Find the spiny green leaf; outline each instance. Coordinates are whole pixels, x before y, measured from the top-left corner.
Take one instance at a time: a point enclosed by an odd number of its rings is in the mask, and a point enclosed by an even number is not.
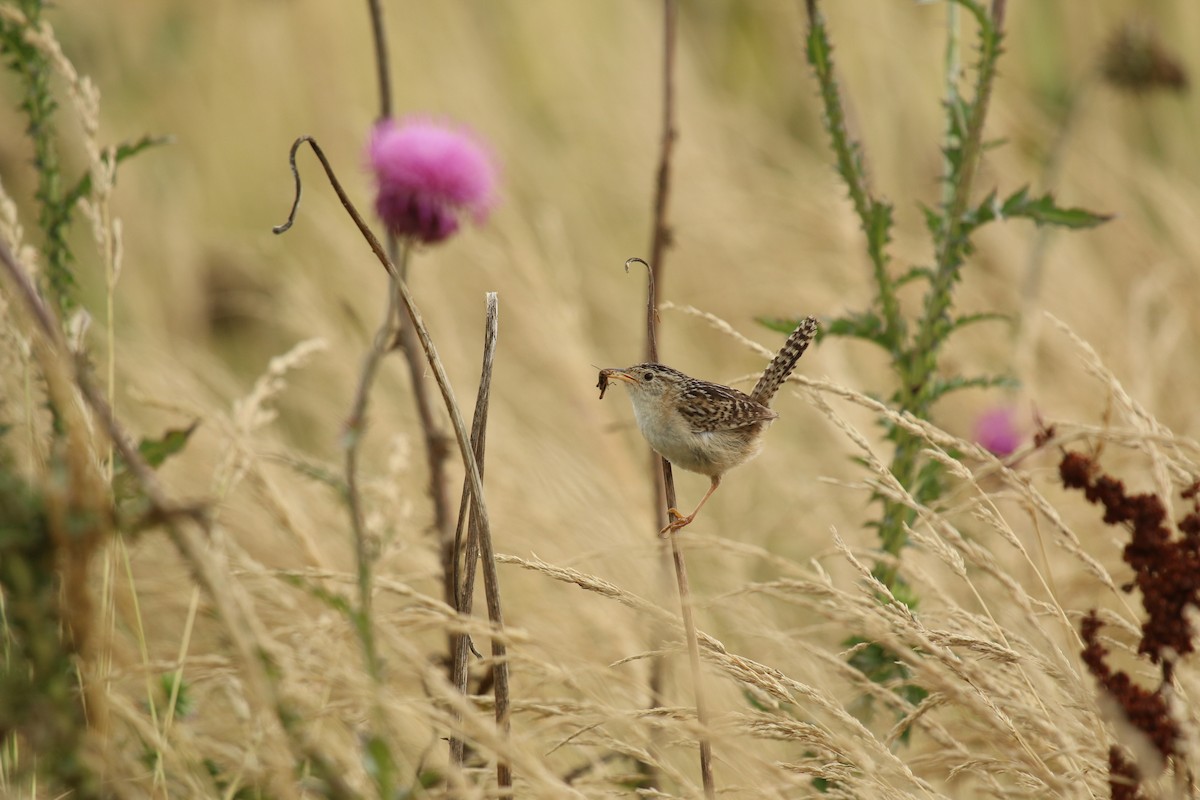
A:
[[[893,224],[893,208],[891,204],[882,200],[875,200],[871,203],[870,228],[866,231],[870,245],[875,249],[881,251],[890,241],[890,231]]]
[[[976,18],[976,21],[984,30],[985,35],[992,28],[990,19],[984,7],[973,0],[952,0],[957,4],[965,8]]]
[[[760,324],[769,329],[780,333],[791,334],[799,324],[801,320],[797,319],[777,317],[757,317],[756,321]]]
[[[994,376],[976,376],[972,377],[958,376],[947,378],[940,378],[933,381],[929,388],[929,399],[931,403],[950,393],[964,389],[973,388],[1016,388],[1018,384],[1017,380],[1009,375],[996,375]]]
[[[173,712],[176,718],[182,718],[191,713],[193,707],[189,685],[183,680],[182,676],[174,672],[161,674],[159,678],[160,686],[164,701],[169,701],[178,681],[178,689]]]
[[[933,243],[935,252],[941,248],[942,242],[944,235],[945,219],[943,210],[931,207],[923,203],[918,203],[919,207],[922,213],[926,228],[929,232]]]
[[[373,780],[380,792],[380,797],[390,797],[395,783],[396,765],[386,741],[379,736],[373,735],[368,738],[363,759],[365,770]]]
[[[926,266],[914,266],[895,279],[894,286],[898,288],[920,278],[932,280],[934,274],[932,269]]]
[[[320,464],[288,455],[274,455],[270,458],[279,461],[300,475],[312,479],[333,489],[344,499],[348,496],[348,490],[345,479],[332,470]],[[781,328],[775,328],[772,323],[763,319],[759,319],[763,324],[775,330],[784,330]],[[785,330],[789,333],[794,330],[795,324]],[[779,325],[788,324],[780,321]]]
[[[177,454],[183,450],[192,434],[200,424],[198,419],[186,428],[168,430],[160,437],[156,439],[147,438],[138,443],[138,451],[151,468],[157,468],[169,458]],[[114,461],[112,489],[123,516],[127,518],[136,518],[148,510],[148,504],[138,490],[136,482],[124,460],[118,454]]]
[[[351,622],[357,624],[357,613],[347,598],[320,587],[300,576],[285,574],[277,575],[282,581],[305,591],[331,609],[342,614]]]
[[[973,228],[995,220],[1026,218],[1038,225],[1050,225],[1075,229],[1092,228],[1112,219],[1112,215],[1101,214],[1078,208],[1064,208],[1056,205],[1052,194],[1048,192],[1038,197],[1030,197],[1028,185],[1017,190],[1002,202],[997,202],[997,194],[994,190],[972,211],[967,214],[963,223]]]
[[[985,152],[991,150],[1000,148],[1009,143],[1005,137],[997,137],[999,138],[985,140],[981,144],[981,150]]]
[[[131,142],[123,142],[117,145],[113,154],[116,165],[136,155],[147,149],[172,143],[175,137],[167,135],[154,136],[147,134]],[[64,211],[69,214],[70,209],[83,197],[92,191],[92,176],[90,171],[82,176],[71,189],[65,194],[63,203]]]
[[[744,701],[754,709],[766,713],[778,713],[778,709],[765,704],[753,693],[746,689],[742,689],[742,694]]]
[[[870,310],[861,312],[851,312],[846,316],[832,319],[821,327],[825,335],[858,338],[876,341],[882,331],[882,321],[876,313]]]
[[[399,790],[396,794],[397,800],[408,800],[419,797],[424,799],[428,796],[425,790],[433,788],[442,784],[444,779],[441,773],[432,769],[425,769],[413,777],[412,788]]]
[[[1021,217],[1030,219],[1040,225],[1045,224],[1076,229],[1095,227],[1111,219],[1112,215],[1099,214],[1078,208],[1063,208],[1055,204],[1052,194],[1048,192],[1040,197],[1033,199],[1027,198],[1027,193],[1024,189],[1006,200],[1001,210],[1005,217]]]
[[[915,484],[911,490],[914,498],[921,504],[927,505],[939,498],[943,492],[945,470],[940,462],[930,460],[923,464],[918,472]]]
[[[893,208],[891,204],[883,200],[871,199],[866,231],[868,242],[868,250],[872,261],[876,266],[877,280],[886,280],[888,275],[880,270],[889,260],[886,251],[887,246],[891,241],[891,231],[893,224]]]
[[[199,425],[199,419],[184,429],[169,429],[158,439],[143,439],[138,446],[139,453],[151,467],[158,467],[170,457],[177,454],[183,450],[191,436]]]
[[[957,330],[975,324],[988,321],[1006,322],[1011,324],[1014,321],[1010,315],[994,312],[983,312],[979,313],[965,315],[955,318],[951,322],[951,330]]]

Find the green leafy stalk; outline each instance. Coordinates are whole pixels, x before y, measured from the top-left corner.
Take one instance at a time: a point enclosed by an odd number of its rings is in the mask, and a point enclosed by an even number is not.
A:
[[[78,653],[66,618],[59,562],[64,559],[62,543],[56,542],[51,519],[53,512],[44,496],[20,478],[7,452],[0,452],[0,594],[3,598],[3,636],[6,656],[0,664],[0,744],[7,748],[13,740],[33,755],[31,766],[52,786],[78,798],[100,798],[96,777],[89,771],[83,756],[87,727],[75,664]],[[89,521],[71,511],[65,523],[89,527]]]
[[[846,184],[849,196],[868,241],[868,253],[871,260],[882,320],[877,339],[891,349],[897,347],[903,335],[903,325],[895,292],[895,285],[887,269],[889,258],[885,249],[890,241],[890,230],[893,223],[892,206],[871,196],[865,176],[861,148],[848,134],[845,124],[845,117],[833,69],[832,48],[825,25],[814,0],[807,0],[810,26],[806,50],[808,59],[817,79],[824,111],[824,122],[835,156],[838,171]]]
[[[980,28],[980,59],[977,69],[975,98],[966,109],[966,129],[955,153],[953,142],[949,148],[952,173],[950,197],[944,208],[941,231],[937,243],[937,264],[926,299],[924,315],[916,335],[916,350],[924,354],[924,358],[914,364],[920,372],[913,378],[928,376],[936,367],[936,348],[945,339],[943,326],[952,298],[952,287],[957,280],[969,245],[968,236],[972,229],[964,223],[975,175],[983,153],[983,130],[1001,51],[1002,32],[994,22],[1002,18],[1003,0],[995,3],[995,19],[973,0],[954,0],[973,14]],[[951,114],[951,136],[956,134],[959,102],[950,102],[947,110]],[[918,391],[912,411],[921,411]],[[914,385],[918,387],[924,383],[918,380]]]
[[[145,135],[131,142],[123,142],[117,145],[115,149],[111,150],[106,149],[105,158],[111,152],[114,165],[118,165],[125,160],[153,147],[162,146],[173,142],[175,137],[158,135]],[[92,172],[85,172],[70,190],[65,193],[61,207],[64,225],[69,223],[71,219],[71,213],[78,202],[92,192]]]
[[[895,409],[929,420],[934,403],[954,390],[1010,385],[1009,377],[940,376],[940,351],[952,332],[973,323],[1004,318],[994,314],[951,315],[954,291],[972,249],[971,236],[985,223],[1007,219],[1026,219],[1040,225],[1087,229],[1109,218],[1083,209],[1058,207],[1050,194],[1032,198],[1025,187],[1000,200],[995,190],[976,206],[970,201],[983,152],[987,149],[984,128],[1002,49],[1005,0],[993,0],[990,11],[979,0],[948,0],[971,15],[978,28],[978,59],[974,67],[973,97],[964,97],[957,86],[957,31],[952,27],[947,49],[946,136],[942,149],[946,167],[941,204],[925,210],[925,220],[933,241],[934,265],[915,265],[894,278],[888,271],[892,205],[870,196],[861,148],[847,133],[828,32],[815,0],[805,0],[810,23],[806,52],[818,85],[834,159],[864,233],[877,295],[872,307],[825,321],[822,335],[850,337],[875,344],[888,352],[897,384],[889,399]],[[920,438],[885,422],[887,437],[895,446],[890,470],[920,505],[935,501],[942,492],[941,468],[922,459]],[[909,505],[876,495],[884,510],[876,525],[883,550],[897,557],[907,542],[907,528],[915,516]],[[922,310],[909,333],[908,320],[901,316],[896,297],[899,287],[925,282]],[[901,583],[894,566],[879,566],[875,575],[905,602],[916,602]]]
[[[40,0],[20,0],[17,4],[24,18],[21,22],[0,16],[0,51],[7,59],[9,68],[21,79],[23,94],[19,107],[27,119],[26,132],[33,146],[33,162],[38,181],[35,198],[39,206],[38,222],[44,237],[44,253],[48,286],[62,311],[70,310],[75,304],[74,293],[76,282],[71,268],[72,258],[66,238],[69,224],[69,213],[65,208],[54,115],[58,106],[51,92],[52,68],[46,56],[27,39],[27,34],[40,26],[44,3]]]
[[[28,37],[42,25],[43,0],[18,0],[20,15],[0,16],[0,52],[6,57],[9,68],[20,77],[23,95],[18,107],[27,119],[26,133],[32,144],[37,185],[34,196],[38,206],[38,225],[43,235],[43,255],[45,259],[47,288],[62,311],[69,311],[78,303],[75,295],[77,284],[73,268],[74,259],[67,240],[74,210],[80,200],[92,192],[92,175],[87,171],[69,188],[65,188],[59,154],[55,115],[59,105],[51,93],[52,66],[48,58]],[[168,143],[171,137],[146,135],[134,141],[119,144],[106,153],[115,165],[149,148]]]

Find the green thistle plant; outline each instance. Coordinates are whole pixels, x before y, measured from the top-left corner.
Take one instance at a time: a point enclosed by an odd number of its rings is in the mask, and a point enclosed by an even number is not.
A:
[[[888,251],[894,221],[892,203],[873,195],[866,177],[861,146],[849,136],[835,72],[831,40],[815,0],[806,0],[810,24],[806,55],[816,78],[835,163],[863,232],[876,294],[869,307],[824,320],[818,340],[830,336],[859,339],[885,351],[896,381],[886,400],[896,410],[928,421],[938,400],[963,389],[1013,385],[1012,377],[1004,375],[966,376],[946,373],[939,358],[952,334],[975,323],[1006,319],[997,313],[961,314],[954,310],[954,293],[974,248],[972,237],[987,223],[1022,218],[1038,225],[1080,229],[1098,226],[1110,217],[1081,209],[1060,207],[1051,195],[1032,196],[1027,186],[1003,196],[995,188],[980,201],[973,202],[976,175],[985,149],[984,127],[1002,48],[1005,0],[994,0],[990,10],[974,0],[951,0],[951,7],[965,8],[978,26],[978,58],[972,70],[974,76],[973,97],[965,97],[952,79],[947,84],[945,139],[941,144],[945,165],[943,200],[935,207],[922,207],[934,257],[932,265],[917,264],[897,274]],[[908,540],[907,527],[915,521],[915,511],[908,505],[877,493],[872,499],[880,505],[879,517],[868,524],[876,529],[885,555],[872,572],[897,600],[914,609],[920,599],[904,581],[897,565]],[[933,504],[945,491],[944,469],[937,463],[923,458],[921,438],[884,420],[885,438],[894,445],[890,470],[920,506]],[[924,691],[907,683],[908,669],[883,647],[852,638],[847,644],[858,645],[852,663],[875,681],[888,683],[911,702],[920,702]],[[900,289],[911,284],[925,286],[920,314],[904,317],[897,298]],[[789,331],[795,320],[763,321],[775,330]],[[950,36],[958,36],[953,24]]]
[[[961,389],[1012,385],[1012,377],[947,375],[941,368],[939,356],[952,334],[969,325],[1006,318],[996,313],[955,314],[953,299],[963,268],[974,249],[971,237],[988,222],[1023,218],[1036,224],[1079,229],[1097,226],[1110,217],[1076,208],[1059,207],[1050,194],[1033,197],[1025,186],[1002,198],[995,189],[974,205],[971,201],[974,179],[985,147],[983,129],[1001,51],[1004,0],[995,2],[990,13],[974,0],[952,0],[972,14],[979,28],[979,51],[973,100],[962,96],[955,89],[946,103],[946,138],[942,145],[947,168],[945,196],[939,206],[922,208],[934,253],[933,265],[915,265],[896,275],[888,252],[894,220],[892,203],[873,195],[866,180],[861,148],[848,134],[833,63],[831,39],[814,0],[807,3],[811,22],[806,53],[818,83],[826,127],[837,166],[863,231],[876,293],[870,307],[825,320],[817,340],[830,336],[857,339],[879,347],[888,355],[896,385],[887,398],[892,407],[921,419],[930,419],[936,402]],[[942,493],[942,473],[936,464],[920,459],[920,441],[912,434],[884,423],[895,448],[890,469],[920,504],[935,500]],[[913,510],[895,501],[876,496],[883,509],[876,526],[884,552],[898,557],[907,541],[905,526],[913,521]],[[909,284],[925,284],[921,313],[914,318],[903,317],[897,297],[899,289]],[[875,575],[892,590],[903,588],[896,570],[880,566]],[[771,328],[791,331],[794,320],[767,321]]]

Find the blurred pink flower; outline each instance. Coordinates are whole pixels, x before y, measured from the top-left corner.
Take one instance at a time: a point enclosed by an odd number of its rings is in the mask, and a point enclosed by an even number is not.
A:
[[[496,180],[494,167],[483,145],[470,134],[419,117],[398,122],[389,119],[379,122],[372,131],[367,154],[377,184],[376,211],[393,234],[425,243],[444,241],[458,230],[461,214],[469,215],[476,224],[484,222],[493,204]]]
[[[998,406],[984,412],[975,421],[975,441],[997,456],[1004,457],[1014,452],[1020,445],[1024,437],[1016,423],[1016,410],[1010,406]]]

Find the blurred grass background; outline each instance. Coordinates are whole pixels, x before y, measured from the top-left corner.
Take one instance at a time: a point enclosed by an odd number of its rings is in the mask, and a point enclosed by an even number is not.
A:
[[[361,356],[383,307],[385,277],[320,176],[315,159],[301,155],[306,191],[295,229],[276,238],[293,192],[286,151],[297,135],[315,135],[363,212],[371,206],[362,146],[378,105],[366,4],[268,0],[62,2],[50,16],[67,54],[102,90],[102,140],[170,133],[176,141],[125,164],[114,199],[123,226],[124,264],[116,300],[118,412],[142,435],[202,420],[192,444],[163,471],[177,495],[209,498],[274,636],[286,644],[332,721],[338,718],[338,681],[358,657],[345,626],[251,567],[351,570],[351,545],[345,514],[333,493],[295,474],[281,455],[334,466]],[[500,342],[492,404],[487,485],[498,551],[579,567],[674,608],[675,597],[659,592],[645,448],[620,391],[596,401],[595,369],[642,360],[644,279],[621,270],[626,257],[648,254],[652,179],[659,132],[660,6],[647,0],[481,2],[387,2],[396,110],[462,121],[488,140],[502,169],[502,202],[489,224],[415,256],[410,281],[461,400],[474,395],[486,291],[500,292]],[[987,154],[977,187],[1043,189],[1055,143],[1063,137],[1054,189],[1060,203],[1117,215],[1098,231],[1050,236],[1037,296],[1022,296],[1038,234],[1026,223],[994,225],[982,233],[957,300],[959,310],[1023,314],[1021,338],[1001,323],[969,329],[947,352],[948,365],[966,375],[1016,369],[1022,389],[959,394],[935,412],[944,429],[969,438],[975,414],[994,403],[1015,402],[1032,433],[1032,414],[1101,425],[1112,405],[1105,385],[1086,376],[1075,347],[1041,320],[1047,310],[1091,343],[1133,396],[1176,433],[1196,436],[1200,332],[1200,164],[1195,145],[1200,115],[1193,93],[1128,95],[1094,80],[1107,41],[1127,22],[1152,26],[1194,76],[1200,35],[1200,5],[1184,0],[1014,3],[987,135],[1007,143]],[[714,313],[773,350],[783,341],[753,320],[866,307],[871,291],[861,237],[832,166],[804,53],[800,4],[706,0],[682,6],[678,71],[679,136],[669,217],[675,234],[660,298]],[[897,265],[932,259],[918,203],[939,199],[944,5],[881,1],[826,4],[852,130],[863,141],[875,190],[897,204]],[[752,543],[797,563],[830,552],[832,527],[857,546],[873,545],[866,491],[820,481],[863,479],[846,439],[796,393],[784,392],[764,455],[730,476],[694,529],[693,590],[707,599],[776,574],[771,560],[702,546],[704,533]],[[516,655],[514,696],[528,696],[542,680],[623,708],[644,705],[641,665],[607,666],[648,646],[638,618],[524,571],[501,571],[509,622],[530,637]],[[420,443],[401,363],[389,360],[373,397],[365,452],[370,524],[381,543],[380,573],[438,594]],[[192,591],[183,567],[161,539],[150,535],[129,544],[150,659],[174,659]],[[834,648],[842,634],[784,604],[764,604],[754,623],[716,608],[701,612],[700,626],[766,663],[788,664],[797,630]],[[762,360],[690,315],[664,313],[663,361],[695,375],[724,382],[762,369]],[[314,336],[328,346],[286,377],[275,421],[253,431],[241,426],[235,408],[273,357]],[[886,365],[864,346],[832,340],[806,354],[799,371],[868,392],[888,390]],[[0,172],[9,193],[27,203],[33,180],[12,94],[1,113]],[[113,693],[142,691],[129,585],[118,585]],[[104,281],[98,260],[77,245],[87,306],[102,326]],[[1057,577],[1063,605],[1086,608],[1098,589],[1066,565]],[[229,676],[199,666],[194,691],[213,710]],[[1104,533],[1091,552],[1120,575],[1119,550]],[[685,507],[705,490],[705,478],[677,477]],[[193,655],[221,647],[213,627],[192,642]],[[1052,461],[1035,456],[1022,466],[1044,483]],[[412,637],[433,656],[441,633],[432,627]],[[410,756],[415,762],[428,736],[414,725]],[[847,407],[846,416],[871,431],[870,415]]]

